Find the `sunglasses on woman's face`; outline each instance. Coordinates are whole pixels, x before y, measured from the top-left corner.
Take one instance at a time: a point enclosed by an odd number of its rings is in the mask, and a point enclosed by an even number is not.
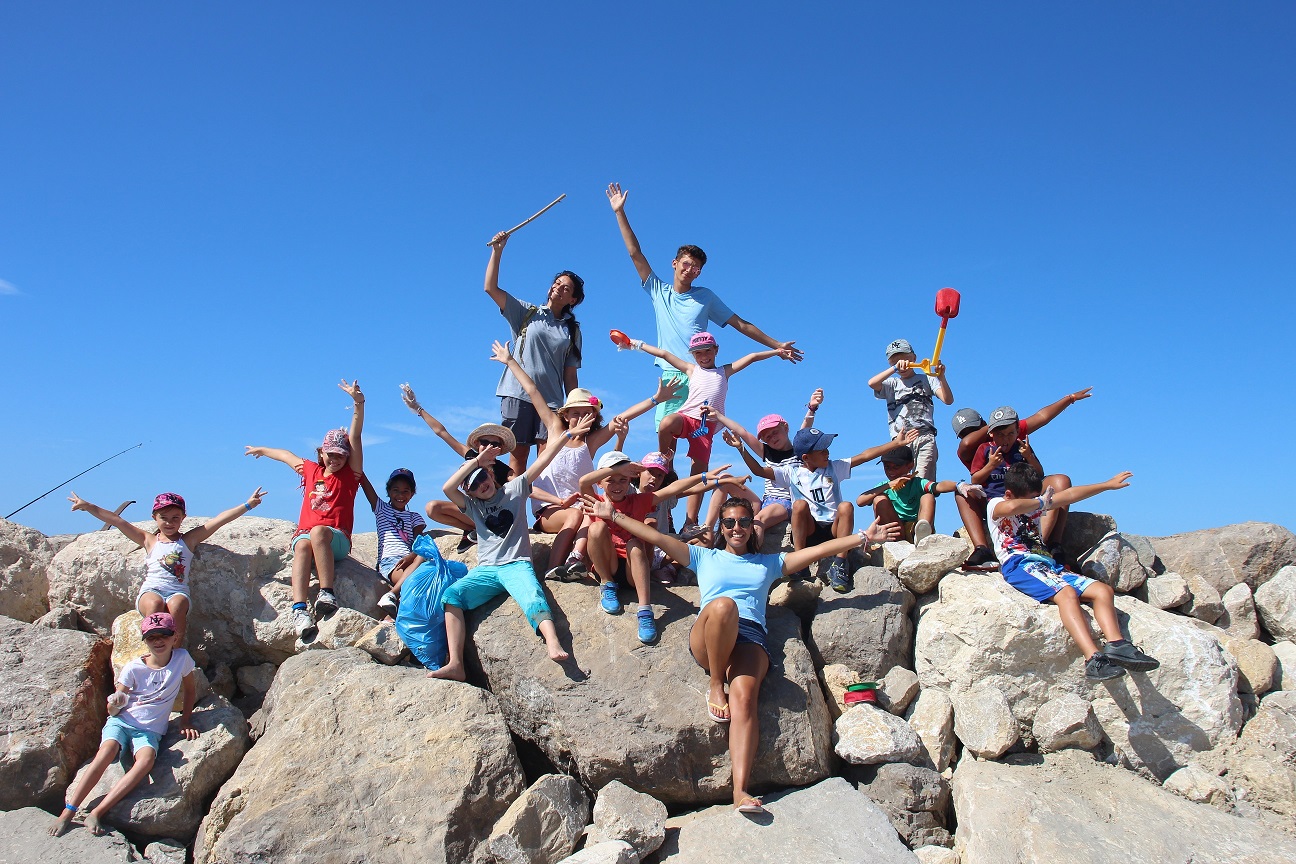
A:
[[[732,529],[736,526],[743,528],[750,528],[753,522],[753,517],[741,517],[737,518],[729,517],[721,519],[721,525],[726,529]]]

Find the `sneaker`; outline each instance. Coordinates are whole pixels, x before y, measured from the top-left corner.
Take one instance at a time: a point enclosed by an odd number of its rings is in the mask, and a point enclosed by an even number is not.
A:
[[[476,544],[477,538],[475,530],[469,530],[464,532],[456,547],[457,552],[462,553],[466,551]]]
[[[570,581],[567,577],[568,573],[567,568],[567,564],[560,564],[548,570],[544,575],[544,579],[554,581],[560,581],[565,582]]]
[[[309,641],[315,637],[317,633],[317,628],[310,614],[305,608],[292,610],[292,614],[293,624],[296,630],[298,636],[303,642]]]
[[[698,538],[709,531],[708,527],[697,524],[686,524],[679,533],[679,539],[685,542]]]
[[[646,645],[654,644],[658,639],[658,631],[652,611],[648,609],[637,612],[638,632],[638,638],[640,642]]]
[[[1147,655],[1130,642],[1127,641],[1120,645],[1106,644],[1099,654],[1113,663],[1130,670],[1144,672],[1159,668],[1159,661]]]
[[[992,570],[998,568],[998,561],[992,550],[988,547],[984,546],[977,546],[965,562],[963,566],[964,570]]]
[[[336,611],[338,607],[337,599],[332,590],[320,589],[315,605],[315,612],[317,617],[326,617]]]
[[[392,591],[388,591],[378,600],[377,605],[379,609],[394,618],[397,614],[399,601],[398,596]]]
[[[589,574],[588,568],[583,558],[578,556],[572,556],[564,563],[564,577],[560,577],[562,581],[571,582],[576,582],[580,581]]]
[[[615,583],[603,583],[601,590],[601,606],[604,611],[609,614],[620,614],[623,609],[622,605],[617,593],[617,588]]]
[[[840,558],[834,558],[828,569],[827,576],[832,590],[838,593],[848,593],[851,587],[849,575],[846,562]]]
[[[1085,675],[1086,679],[1095,681],[1112,679],[1125,675],[1125,669],[1114,663],[1102,653],[1098,651],[1085,663]]]
[[[917,545],[924,539],[933,533],[933,528],[930,522],[924,519],[921,519],[916,522],[914,532],[914,544]]]

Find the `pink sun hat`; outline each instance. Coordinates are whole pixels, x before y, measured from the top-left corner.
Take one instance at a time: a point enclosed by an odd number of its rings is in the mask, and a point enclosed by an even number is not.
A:
[[[770,414],[761,418],[758,422],[756,428],[757,437],[764,432],[775,428],[779,425],[788,423],[780,414]]]

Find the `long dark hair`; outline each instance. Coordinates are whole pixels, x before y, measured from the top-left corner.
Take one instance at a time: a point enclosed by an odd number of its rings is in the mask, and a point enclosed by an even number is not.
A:
[[[725,512],[732,508],[744,509],[750,518],[755,519],[755,512],[751,502],[742,498],[730,497],[724,501],[720,511],[722,519]],[[746,554],[756,554],[760,552],[760,547],[754,530],[748,535]],[[727,548],[722,533],[717,531],[713,543],[714,548],[721,549]]]
[[[585,299],[584,280],[571,270],[562,270],[554,276],[554,281],[563,276],[569,277],[573,283],[573,302],[564,310],[571,314],[565,322],[568,335],[571,355],[577,360],[581,360],[582,354],[579,342],[580,329],[579,324],[572,310]]]

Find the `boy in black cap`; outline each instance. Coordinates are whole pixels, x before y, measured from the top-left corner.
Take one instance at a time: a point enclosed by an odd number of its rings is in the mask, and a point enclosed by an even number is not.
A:
[[[889,482],[883,486],[860,494],[856,503],[862,507],[872,505],[877,519],[883,524],[899,523],[904,531],[904,536],[916,544],[933,533],[935,497],[941,493],[955,492],[958,497],[973,497],[981,499],[984,507],[984,492],[979,486],[959,481],[931,481],[914,475],[914,456],[911,446],[900,446],[882,455],[880,460]]]

